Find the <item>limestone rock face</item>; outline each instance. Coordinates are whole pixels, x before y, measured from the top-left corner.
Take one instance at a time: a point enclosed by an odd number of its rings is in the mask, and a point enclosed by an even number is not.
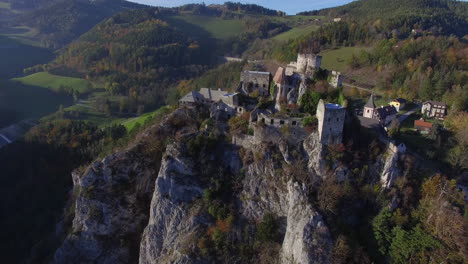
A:
[[[183,157],[178,147],[171,145],[167,148],[156,183],[156,185],[151,204],[149,222],[143,233],[140,249],[139,263],[195,263],[186,255],[182,251],[186,249],[184,243],[197,233],[197,229],[199,225],[204,220],[195,217],[197,208],[190,206],[194,199],[201,197],[203,190],[194,180],[194,165],[191,160]],[[196,246],[194,242],[187,246]]]
[[[139,239],[141,232],[147,221],[148,213],[144,203],[151,195],[156,174],[146,159],[136,159],[138,147],[131,150],[114,154],[99,162],[94,163],[82,174],[73,172],[73,180],[75,187],[79,192],[75,206],[75,217],[73,221],[73,232],[68,235],[60,248],[56,251],[53,262],[58,263],[128,263],[136,258],[135,254],[128,245]]]
[[[305,81],[303,81],[300,83],[299,90],[298,99],[298,103],[300,103],[301,97],[305,94],[307,90],[307,85],[306,87]]]
[[[318,132],[314,132],[304,141],[303,146],[307,156],[308,156],[308,166],[309,170],[319,176],[324,177],[326,170],[326,163],[325,159],[327,151],[323,144],[320,143],[319,136]]]
[[[165,136],[180,133],[190,133],[199,129],[195,120],[200,112],[187,109],[178,109],[164,119],[161,123],[150,128],[139,136],[136,143],[130,146],[125,150],[110,155],[101,161],[94,162],[83,172],[74,171],[72,175],[74,185],[75,201],[73,226],[62,244],[56,251],[52,263],[134,263],[138,261],[138,248],[143,231],[148,222],[150,201],[153,194],[160,161],[147,152],[156,137],[162,140]]]
[[[308,202],[306,193],[305,186],[301,186],[297,183],[288,182],[288,199],[287,228],[281,251],[281,263],[313,263],[322,264],[331,263],[331,258],[333,246],[331,235],[320,214],[317,213]]]
[[[384,188],[388,188],[392,186],[395,181],[398,177],[402,176],[402,170],[399,165],[398,163],[399,157],[399,153],[397,152],[387,151],[386,155],[388,156],[386,158],[382,158],[382,160],[379,165],[381,170],[380,175],[380,180]]]
[[[281,220],[280,233],[285,234],[280,251],[279,263],[330,263],[333,245],[332,239],[328,229],[319,213],[314,210],[308,200],[306,188],[293,181],[288,175],[275,171],[275,164],[270,158],[271,153],[257,145],[255,151],[264,153],[263,161],[253,163],[247,167],[245,178],[242,185],[242,191],[239,198],[242,217],[249,219],[257,220],[262,218],[265,213],[273,213]]]

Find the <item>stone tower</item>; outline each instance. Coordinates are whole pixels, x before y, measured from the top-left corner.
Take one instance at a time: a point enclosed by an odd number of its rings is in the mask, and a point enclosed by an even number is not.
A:
[[[342,72],[332,71],[331,73],[330,80],[329,84],[335,88],[342,86],[344,76],[340,73]]]
[[[341,144],[343,135],[343,128],[346,115],[346,109],[338,104],[325,104],[321,99],[317,108],[318,129],[319,135],[319,139],[322,144],[328,145]]]
[[[365,104],[363,112],[363,117],[368,118],[374,118],[375,112],[376,107],[374,101],[374,96],[372,93],[367,103]]]
[[[322,56],[311,54],[298,54],[297,62],[296,67],[298,73],[308,74],[312,74],[315,70],[316,69],[321,67],[322,57]]]

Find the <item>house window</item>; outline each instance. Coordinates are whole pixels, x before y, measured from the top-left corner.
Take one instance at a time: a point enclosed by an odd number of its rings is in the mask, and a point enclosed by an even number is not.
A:
[[[270,124],[273,125],[274,124],[274,120],[272,119],[271,118]]]
[[[285,121],[284,120],[280,120],[280,125],[284,125],[285,123]]]
[[[293,126],[296,126],[297,124],[296,120],[295,122],[294,120],[292,123]]]
[[[263,88],[266,88],[266,86],[267,85],[263,84]]]
[[[370,113],[370,110],[368,108],[367,113]]]
[[[262,118],[261,121],[263,123],[265,123],[265,118]]]

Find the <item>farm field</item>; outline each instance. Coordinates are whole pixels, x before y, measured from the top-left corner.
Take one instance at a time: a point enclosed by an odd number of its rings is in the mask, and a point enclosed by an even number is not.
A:
[[[13,80],[21,83],[27,85],[33,85],[59,92],[61,88],[65,87],[74,89],[81,93],[89,92],[92,88],[91,83],[86,80],[78,78],[69,77],[61,76],[54,75],[47,72],[39,72],[24,77],[18,78],[13,79]]]
[[[50,50],[34,46],[24,44],[19,41],[0,35],[0,79],[7,79],[18,75],[22,73],[23,69],[37,64],[46,63],[53,58],[53,54]]]
[[[319,54],[323,56],[322,63],[322,68],[330,70],[345,71],[347,68],[350,60],[353,54],[358,55],[361,51],[366,49],[362,47],[344,47],[339,49],[331,50],[325,50]]]
[[[0,122],[3,126],[25,119],[37,119],[43,116],[51,113],[57,111],[60,105],[67,106],[72,105],[73,99],[69,96],[58,94],[49,90],[40,88],[36,86],[24,85],[20,83],[9,81],[0,81],[0,112],[4,113],[8,113],[8,120],[4,122]]]
[[[308,34],[318,29],[320,27],[316,25],[307,25],[309,26],[292,28],[291,30],[281,33],[273,37],[274,40],[285,41],[286,41],[300,37],[300,36]]]
[[[127,131],[130,131],[138,125],[136,124],[143,125],[147,119],[151,119],[152,118],[159,113],[161,113],[165,111],[168,107],[169,106],[165,106],[155,111],[146,113],[138,117],[128,119],[120,123],[123,125],[127,128]]]
[[[223,19],[216,17],[205,16],[191,15],[184,15],[180,16],[175,16],[170,19],[172,23],[187,23],[193,25],[190,27],[180,27],[193,32],[197,32],[201,35],[208,33],[214,38],[221,39],[225,39],[230,37],[235,36],[241,33],[245,30],[245,24],[241,20],[231,19]]]

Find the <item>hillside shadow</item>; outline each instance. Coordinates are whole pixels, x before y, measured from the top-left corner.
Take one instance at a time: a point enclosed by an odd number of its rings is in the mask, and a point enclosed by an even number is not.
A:
[[[5,126],[17,122],[24,119],[38,119],[44,116],[52,113],[58,110],[61,104],[65,107],[73,105],[73,97],[66,95],[57,93],[50,90],[35,86],[25,85],[17,82],[9,81],[0,81],[0,125]]]

